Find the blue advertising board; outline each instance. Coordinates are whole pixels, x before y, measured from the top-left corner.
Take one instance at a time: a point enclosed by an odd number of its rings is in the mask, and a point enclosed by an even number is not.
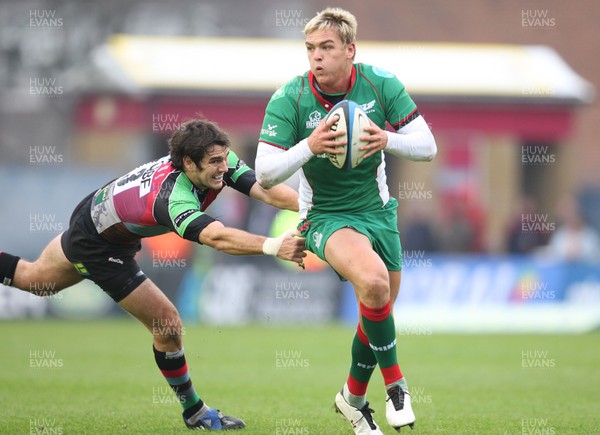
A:
[[[559,261],[545,257],[527,256],[430,255],[426,253],[405,255],[401,289],[394,308],[396,323],[399,330],[450,332],[583,332],[600,327],[600,265],[593,263]],[[343,288],[340,316],[346,322],[355,323],[357,319],[356,304],[351,286],[347,282]]]

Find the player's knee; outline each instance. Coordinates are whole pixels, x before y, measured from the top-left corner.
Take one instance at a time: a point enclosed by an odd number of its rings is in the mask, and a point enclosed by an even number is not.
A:
[[[48,278],[48,274],[43,273],[37,262],[33,263],[20,259],[14,276],[12,285],[15,287],[41,297],[50,296],[54,295],[65,288],[61,285],[54,280]]]
[[[362,291],[359,292],[361,300],[368,306],[375,308],[383,306],[390,300],[390,290],[388,278],[384,276],[374,275],[365,276],[362,286]]]
[[[32,294],[42,297],[49,297],[55,295],[64,289],[62,287],[58,286],[56,282],[44,281],[35,281],[29,283],[29,287],[27,290]]]
[[[152,321],[151,330],[155,340],[162,344],[170,347],[173,346],[180,348],[182,343],[182,338],[183,330],[182,321],[175,307],[171,306],[162,310],[159,315],[153,318]]]

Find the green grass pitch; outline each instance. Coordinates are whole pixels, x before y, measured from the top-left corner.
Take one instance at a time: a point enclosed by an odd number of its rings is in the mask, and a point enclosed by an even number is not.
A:
[[[398,335],[398,350],[401,366],[411,387],[417,421],[414,432],[403,428],[403,434],[600,434],[600,333],[579,336],[543,335]],[[181,420],[180,409],[154,363],[149,333],[133,320],[100,322],[33,321],[0,323],[1,364],[0,385],[0,434],[54,433],[59,434],[159,434],[188,433]],[[352,328],[338,325],[318,327],[211,327],[186,325],[183,338],[194,385],[208,404],[246,420],[245,434],[352,434],[349,425],[333,412],[333,398],[346,379]],[[385,422],[384,394],[380,373],[376,372],[370,386],[369,397],[376,418],[385,434],[395,433]]]

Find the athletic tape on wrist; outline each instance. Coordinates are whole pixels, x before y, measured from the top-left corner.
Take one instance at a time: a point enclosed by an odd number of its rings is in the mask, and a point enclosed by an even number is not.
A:
[[[282,244],[284,239],[288,236],[294,233],[294,231],[290,230],[275,238],[267,238],[263,244],[262,250],[265,255],[277,256],[277,255]]]
[[[267,255],[277,256],[278,253],[283,241],[283,237],[279,237],[275,238],[267,238],[264,242],[262,248],[264,254]]]

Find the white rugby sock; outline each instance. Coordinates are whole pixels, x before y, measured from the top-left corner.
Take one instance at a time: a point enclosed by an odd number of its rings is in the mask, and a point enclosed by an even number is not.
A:
[[[345,382],[343,389],[342,394],[347,403],[354,407],[358,408],[359,409],[363,408],[366,404],[366,395],[362,396],[358,396],[354,395],[350,392],[346,383]]]

